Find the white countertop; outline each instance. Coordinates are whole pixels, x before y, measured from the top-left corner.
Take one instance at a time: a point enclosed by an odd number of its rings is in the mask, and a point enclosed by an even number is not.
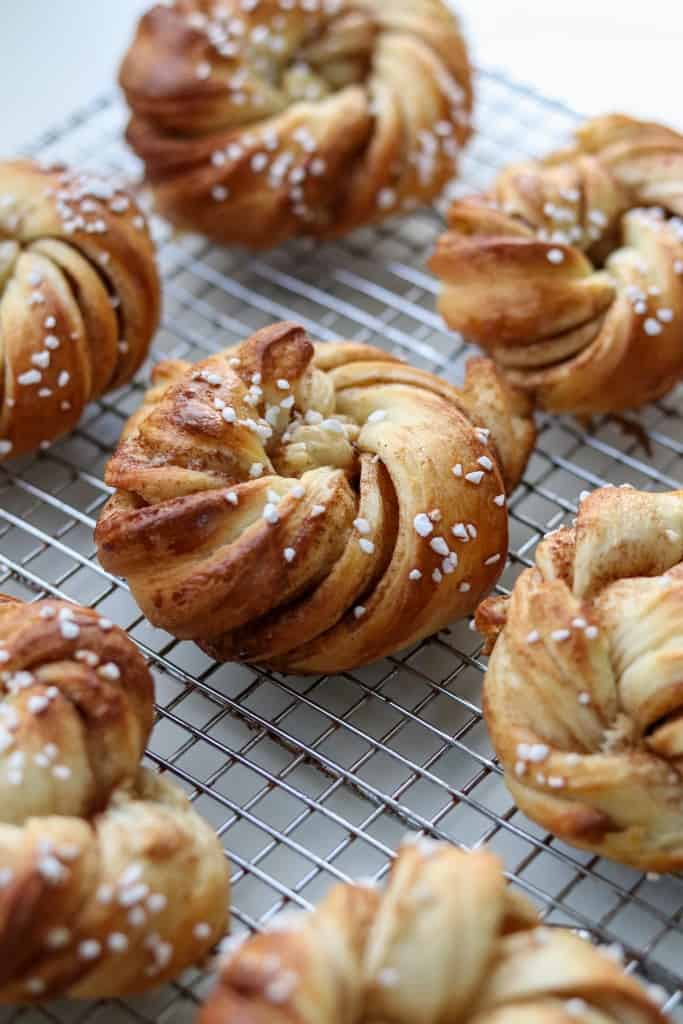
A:
[[[572,0],[572,4],[560,4],[554,0],[459,0],[457,6],[464,18],[477,61],[507,70],[510,74],[587,114],[613,109],[661,119],[683,129],[681,54],[683,43],[683,4],[674,0],[652,0],[638,4],[621,0]],[[120,57],[124,51],[138,15],[149,5],[149,0],[1,0],[0,94],[3,98],[3,125],[0,155],[8,157],[98,93],[111,89]]]

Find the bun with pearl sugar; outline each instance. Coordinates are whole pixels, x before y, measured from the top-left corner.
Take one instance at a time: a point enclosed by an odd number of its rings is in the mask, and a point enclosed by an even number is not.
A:
[[[284,322],[263,329],[244,342],[194,365],[175,361],[159,365],[144,404],[130,421],[105,476],[117,491],[104,509],[95,534],[100,561],[108,571],[124,576],[149,621],[180,638],[194,640],[218,660],[250,660],[299,674],[338,671],[364,664],[424,638],[470,612],[499,576],[506,562],[508,537],[506,493],[520,478],[535,437],[525,399],[506,388],[488,359],[471,360],[461,389],[370,346],[346,342],[313,344],[299,326]]]
[[[531,818],[568,843],[647,871],[681,871],[683,862],[683,492],[645,493],[629,488],[608,487],[583,498],[574,527],[560,529],[538,544],[534,567],[521,574],[509,599],[491,598],[477,611],[477,624],[493,647],[484,687],[484,709],[493,744],[505,770],[506,782],[519,807]]]
[[[663,126],[613,114],[588,121],[577,131],[574,146],[541,159],[511,166],[500,173],[490,193],[456,201],[448,214],[449,227],[431,260],[431,268],[442,281],[439,307],[448,325],[482,346],[495,360],[510,383],[532,394],[539,406],[550,411],[586,415],[623,411],[663,396],[683,377],[683,136]]]
[[[443,0],[194,0],[179,0],[166,6],[156,5],[142,18],[121,69],[120,80],[132,113],[127,139],[143,161],[160,212],[180,227],[201,232],[221,242],[267,248],[297,235],[336,236],[434,199],[454,176],[459,152],[469,136],[472,99],[470,67],[459,24]]]
[[[64,997],[93,999],[134,994],[162,984],[205,956],[225,930],[228,890],[227,861],[213,831],[194,811],[184,794],[164,778],[139,766],[153,722],[153,683],[144,659],[124,633],[93,611],[51,599],[28,605],[2,595],[0,611],[0,1003],[16,1004]]]
[[[153,247],[145,220],[133,197],[120,182],[26,160],[0,163],[0,426],[0,459],[22,455],[44,446],[75,427],[87,404],[130,380],[145,358],[159,319],[160,293]]]
[[[566,929],[541,927],[537,913],[527,899],[506,886],[500,861],[488,851],[465,853],[447,845],[420,839],[402,845],[384,890],[367,883],[337,885],[312,913],[284,913],[265,931],[238,947],[220,963],[217,986],[199,1016],[199,1024],[370,1024],[381,1021],[412,1024],[656,1024],[666,1021],[651,995],[610,956]]]

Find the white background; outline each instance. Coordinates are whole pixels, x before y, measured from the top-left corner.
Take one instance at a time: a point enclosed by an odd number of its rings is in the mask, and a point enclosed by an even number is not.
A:
[[[504,68],[514,76],[568,102],[580,112],[591,113],[615,109],[661,119],[683,129],[683,0],[522,0],[460,0],[457,5],[464,18],[475,55],[480,62]],[[148,0],[0,0],[0,96],[1,110],[0,155],[9,156],[94,95],[110,88],[137,16],[148,6]]]

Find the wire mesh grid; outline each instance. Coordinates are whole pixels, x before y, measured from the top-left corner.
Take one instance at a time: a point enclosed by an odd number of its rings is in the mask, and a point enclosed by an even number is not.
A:
[[[486,843],[503,858],[512,882],[535,901],[548,923],[586,929],[594,940],[624,948],[626,965],[665,990],[666,1009],[683,1022],[683,877],[657,879],[572,849],[546,834],[517,811],[504,785],[481,717],[482,643],[465,622],[376,665],[330,678],[290,678],[244,666],[216,665],[197,648],[153,628],[142,618],[125,584],[99,567],[91,533],[108,492],[101,475],[125,420],[140,402],[149,366],[133,384],[89,408],[76,432],[38,455],[0,469],[0,586],[27,600],[53,595],[89,604],[125,628],[150,659],[156,680],[158,716],[148,753],[149,762],[172,775],[218,832],[232,863],[232,919],[234,932],[263,927],[285,905],[308,907],[337,879],[382,875],[407,829],[468,846]],[[152,356],[195,359],[235,342],[276,318],[295,319],[319,339],[350,338],[379,344],[448,379],[460,380],[469,349],[461,339],[445,331],[434,309],[435,284],[423,268],[440,226],[438,215],[422,213],[321,246],[300,240],[263,257],[217,248],[194,236],[176,237],[162,221],[153,223],[165,284],[165,316]],[[674,395],[640,414],[651,443],[651,455],[606,419],[587,433],[571,420],[542,420],[538,447],[512,500],[510,558],[499,586],[506,592],[530,561],[541,535],[574,517],[579,491],[611,481],[649,489],[677,487],[683,465],[683,397]],[[572,112],[493,72],[478,73],[479,131],[464,160],[459,192],[482,186],[504,162],[544,151],[565,138],[578,119]],[[194,969],[173,985],[133,1001],[90,1004],[58,1003],[40,1009],[3,1011],[2,1022],[190,1022],[210,985],[210,974]],[[33,155],[137,175],[139,167],[120,140],[126,114],[115,97],[106,96],[38,142]]]

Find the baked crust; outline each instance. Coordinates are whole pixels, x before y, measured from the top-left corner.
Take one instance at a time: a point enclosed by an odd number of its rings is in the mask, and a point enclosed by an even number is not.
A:
[[[454,176],[458,154],[469,136],[472,99],[470,66],[459,23],[442,0],[341,0],[283,4],[276,0],[247,4],[232,0],[180,0],[170,6],[155,6],[143,16],[121,68],[120,81],[132,112],[127,139],[143,161],[161,213],[181,228],[198,231],[224,243],[238,243],[257,248],[271,247],[295,235],[337,236],[420,203],[430,203]]]
[[[503,385],[489,360],[472,360],[462,390],[369,346],[343,342],[314,345],[298,325],[284,322],[263,329],[235,349],[223,351],[194,366],[182,363],[161,364],[142,408],[133,416],[107,469],[106,481],[116,489],[95,530],[100,561],[110,571],[125,577],[149,621],[179,637],[195,640],[218,660],[251,660],[294,672],[338,671],[372,661],[429,635],[472,610],[501,574],[507,555],[506,491],[520,479],[535,436],[526,401]]]
[[[378,1021],[468,1024],[570,1024],[575,1020],[605,1024],[663,1024],[664,1018],[642,987],[611,959],[566,929],[541,927],[535,910],[525,898],[506,887],[500,861],[486,850],[466,854],[446,845],[418,839],[401,847],[384,891],[361,884],[336,886],[312,913],[285,917],[226,957],[219,967],[218,985],[199,1016],[200,1024],[290,1024],[363,1024]]]
[[[227,863],[213,830],[196,814],[184,794],[165,778],[139,766],[153,722],[153,683],[145,661],[125,633],[91,610],[50,599],[29,604],[0,595],[0,1003],[19,1004],[63,997],[91,999],[131,995],[166,982],[206,955],[225,930],[229,881]]]
[[[493,744],[505,770],[506,782],[520,808],[531,818],[569,843],[647,871],[675,871],[683,868],[683,706],[681,620],[683,594],[683,492],[650,494],[622,488],[603,488],[582,500],[575,526],[554,532],[538,545],[534,567],[519,576],[510,598],[486,600],[477,613],[477,623],[493,648],[485,682],[484,709]]]
[[[49,167],[25,159],[0,164],[0,459],[26,454],[74,429],[88,403],[129,381],[144,360],[159,321],[160,289],[152,242],[143,215],[125,184],[57,166]]]
[[[667,394],[683,373],[683,136],[663,126],[613,114],[588,121],[578,130],[574,147],[503,170],[489,193],[455,202],[448,215],[449,229],[439,242],[429,266],[442,281],[439,308],[447,323],[489,352],[512,385],[528,392],[539,406],[550,411],[586,415],[627,410]]]

